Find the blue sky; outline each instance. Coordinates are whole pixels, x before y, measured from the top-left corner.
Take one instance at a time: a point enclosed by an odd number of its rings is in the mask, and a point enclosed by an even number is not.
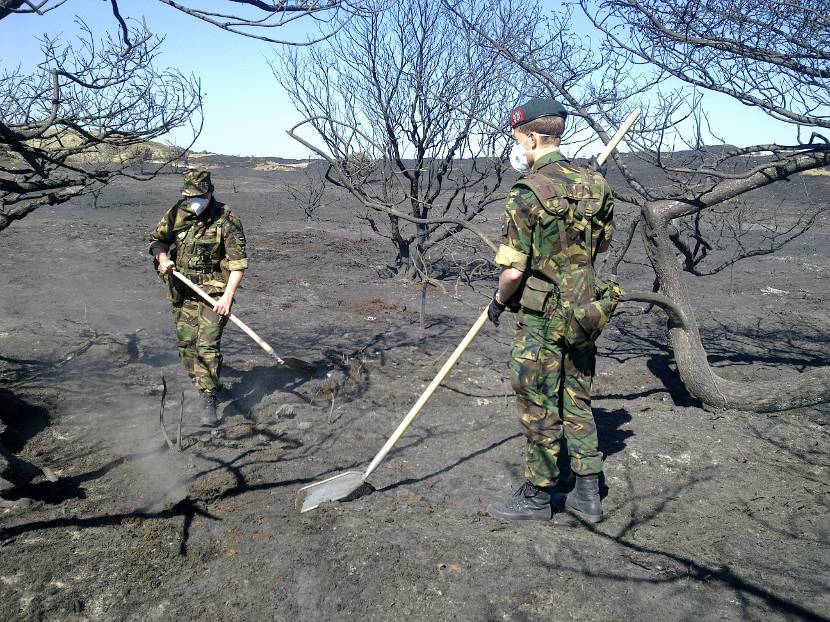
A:
[[[286,136],[286,130],[301,118],[272,75],[267,59],[278,53],[278,48],[263,42],[227,33],[153,0],[121,0],[122,14],[135,17],[144,16],[151,30],[167,37],[158,61],[159,66],[174,66],[184,73],[193,73],[201,79],[205,100],[205,127],[194,148],[231,155],[273,156],[295,158],[308,158],[307,150]],[[53,35],[61,33],[68,39],[78,30],[73,18],[78,15],[95,31],[114,30],[117,26],[106,0],[71,0],[45,16],[27,15],[0,20],[0,68],[21,64],[26,66],[41,59],[37,36],[46,33]],[[707,102],[724,139],[738,145],[777,141],[784,143],[795,142],[795,130],[782,126],[771,131],[771,121],[766,117],[732,102],[721,96],[711,96]],[[171,135],[173,143],[185,142],[187,133]],[[558,5],[558,0],[543,0],[547,7]],[[213,1],[215,7],[224,4]],[[201,6],[212,4],[202,1]]]
[[[308,156],[307,151],[288,137],[284,131],[300,119],[274,78],[267,63],[275,48],[266,43],[227,33],[153,0],[121,0],[122,15],[137,17],[144,15],[150,30],[159,35],[167,35],[157,65],[175,67],[185,74],[193,73],[200,78],[205,99],[205,122],[203,132],[194,148],[231,155],[281,156],[302,158]],[[0,64],[8,66],[42,59],[36,37],[46,32],[51,35],[64,33],[67,39],[78,30],[73,17],[78,14],[94,31],[118,29],[108,3],[101,0],[71,0],[64,5],[42,16],[28,15],[10,17],[0,21]],[[189,136],[185,131],[179,141],[173,136],[173,142],[182,142]]]

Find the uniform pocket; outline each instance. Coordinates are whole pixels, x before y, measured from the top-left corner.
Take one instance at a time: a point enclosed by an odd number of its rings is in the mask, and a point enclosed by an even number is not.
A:
[[[539,362],[541,351],[541,344],[528,341],[526,336],[514,340],[511,352],[511,384],[514,391],[521,394],[523,388],[536,385],[539,377]]]
[[[558,295],[558,291],[556,285],[531,275],[525,282],[520,300],[520,304],[523,308],[540,314],[544,312],[548,306]]]
[[[614,274],[604,279],[595,277],[596,298],[594,301],[575,306],[572,310],[568,330],[568,343],[575,347],[585,347],[594,343],[610,320],[622,296],[622,291]]]

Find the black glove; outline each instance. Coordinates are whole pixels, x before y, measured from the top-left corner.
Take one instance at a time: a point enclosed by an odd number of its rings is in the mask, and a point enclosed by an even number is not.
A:
[[[507,308],[505,304],[500,303],[497,299],[498,290],[496,290],[490,303],[487,310],[488,318],[495,326],[499,326],[499,317]]]
[[[599,173],[604,177],[607,175],[607,165],[605,164],[600,165],[598,162],[596,157],[592,157],[588,165],[592,170]]]

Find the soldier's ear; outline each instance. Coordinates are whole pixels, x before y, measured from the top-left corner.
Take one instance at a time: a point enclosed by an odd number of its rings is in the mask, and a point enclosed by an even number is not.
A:
[[[538,138],[536,132],[531,132],[531,133],[527,135],[530,137],[531,141],[531,150],[534,150],[538,148],[539,144]]]

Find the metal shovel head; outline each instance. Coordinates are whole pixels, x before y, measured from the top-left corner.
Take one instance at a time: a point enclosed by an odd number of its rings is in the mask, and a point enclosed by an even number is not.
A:
[[[309,378],[314,376],[317,370],[317,368],[312,364],[297,358],[290,357],[286,357],[281,359],[285,367],[297,374]]]
[[[364,482],[364,473],[357,471],[348,471],[321,481],[305,486],[299,490],[296,502],[296,507],[300,513],[317,508],[320,504],[345,498],[360,487]]]

